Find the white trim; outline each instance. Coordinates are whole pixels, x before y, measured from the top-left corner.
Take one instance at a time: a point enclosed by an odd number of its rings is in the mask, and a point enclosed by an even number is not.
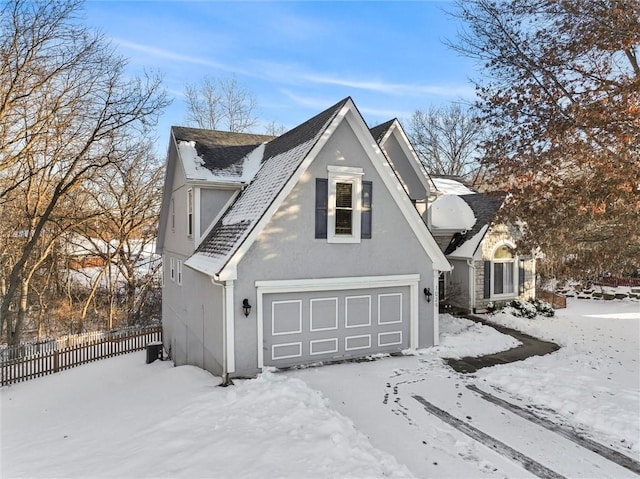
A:
[[[338,352],[338,339],[336,338],[329,338],[327,339],[315,340],[311,340],[310,343],[310,350],[309,354],[312,355],[329,354]],[[331,341],[334,342],[335,346],[336,347],[332,350],[314,352],[313,349],[314,344],[319,343],[326,343]]]
[[[200,211],[201,197],[200,193],[202,189],[198,187],[194,187],[193,210],[193,219],[194,223],[193,238],[197,242],[194,246],[194,250],[198,246],[200,235],[201,228],[200,215]]]
[[[271,336],[276,336],[294,334],[298,334],[302,332],[302,300],[284,300],[282,301],[272,301],[271,306]],[[298,305],[298,329],[282,332],[275,333],[275,306],[278,304],[292,304],[295,303]]]
[[[362,187],[362,177],[364,173],[362,168],[356,167],[340,166],[328,165],[328,193],[327,216],[327,243],[361,243],[361,238]],[[338,183],[351,184],[352,186],[351,196],[352,230],[350,235],[336,234],[336,192]]]
[[[187,225],[186,229],[187,237],[192,238],[196,236],[195,225],[195,199],[194,194],[193,187],[189,187],[187,190],[187,216],[186,214]],[[191,214],[191,219],[189,218]]]
[[[403,299],[403,292],[397,292],[395,293],[382,293],[378,294],[378,325],[395,324],[403,322],[403,309],[402,305]],[[381,297],[389,297],[391,296],[399,296],[400,300],[399,307],[400,305],[399,313],[400,311],[399,319],[392,321],[381,321]]]
[[[298,292],[327,291],[349,289],[382,288],[398,286],[409,286],[420,281],[420,274],[408,274],[404,275],[374,276],[306,279],[255,281],[255,286],[264,293]]]
[[[224,308],[225,312],[223,324],[223,376],[235,372],[235,334],[234,287],[234,281],[226,281],[224,284]]]
[[[404,153],[410,161],[411,166],[419,177],[428,195],[432,193],[431,189],[436,189],[431,178],[423,164],[419,159],[404,130],[400,123],[396,118],[379,144],[384,144],[392,133],[395,134],[400,146]],[[400,135],[402,142],[396,136]]]
[[[170,256],[170,280],[173,282],[175,282],[176,275],[175,268],[175,258],[172,256]]]
[[[356,296],[345,296],[345,328],[350,329],[350,328],[371,327],[371,295],[360,295]],[[364,299],[368,299],[368,322],[361,324],[349,325],[349,313],[348,304],[350,299]]]
[[[409,344],[411,348],[418,349],[419,345],[419,288],[418,281],[409,285],[410,289],[410,299],[409,297],[410,305],[410,333]],[[434,321],[438,320],[436,315]]]
[[[338,306],[338,297],[330,297],[328,298],[316,298],[310,299],[310,309],[309,313],[310,321],[310,332],[324,331],[329,330],[334,330],[338,329],[338,313],[339,315]],[[320,301],[333,301],[335,305],[335,322],[334,320],[335,325],[332,327],[314,328],[313,323],[313,303]]]
[[[178,259],[177,261],[176,276],[176,280],[177,284],[181,286],[182,284],[182,260]]]
[[[441,272],[434,270],[433,273],[433,299],[432,303],[433,327],[433,346],[439,346],[439,277]]]
[[[469,268],[468,267],[469,282],[468,286],[469,290],[469,311],[473,314],[476,302],[476,273],[475,260],[469,258],[466,262]]]
[[[376,347],[383,347],[395,345],[402,345],[403,340],[402,337],[402,331],[391,331],[389,332],[384,332],[378,333],[378,346]],[[381,338],[382,336],[391,335],[398,335],[399,333],[400,339],[400,340],[395,342],[387,343],[383,343],[381,342]]]
[[[171,212],[170,211],[171,219],[171,229],[172,233],[175,233],[175,198],[172,194],[170,202],[170,206]]]
[[[279,360],[300,357],[302,357],[302,342],[290,342],[292,343],[272,344],[271,359],[274,360]],[[283,356],[275,357],[275,348],[280,347],[289,346],[293,345],[299,345],[299,352],[298,354]]]
[[[349,336],[345,337],[345,351],[350,351],[362,349],[370,349],[371,347],[371,334],[367,334],[363,335]],[[367,346],[349,347],[348,346],[348,340],[350,339],[354,339],[365,338],[365,336],[368,340],[368,342]]]
[[[333,165],[327,165],[327,169],[328,173],[333,174],[338,177],[343,176],[349,177],[354,176],[363,176],[364,172],[362,167],[339,166]]]
[[[258,341],[257,354],[257,365],[259,370],[262,370],[264,366],[264,353],[263,344],[264,340],[263,313],[263,295],[259,293],[257,295],[257,305],[256,303],[257,311],[257,337]]]
[[[519,296],[519,268],[518,266],[519,256],[515,254],[516,248],[514,243],[508,240],[504,239],[497,242],[492,249],[490,259],[491,266],[490,271],[490,299],[502,300],[515,298]],[[505,293],[495,294],[495,264],[512,264],[512,291]],[[513,251],[513,259],[495,260],[494,257],[497,250],[502,246],[506,246]]]

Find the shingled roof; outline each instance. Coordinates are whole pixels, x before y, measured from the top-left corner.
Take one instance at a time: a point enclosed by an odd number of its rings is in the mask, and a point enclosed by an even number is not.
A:
[[[447,247],[444,252],[445,256],[453,253],[469,240],[475,237],[481,231],[483,227],[491,225],[495,218],[498,211],[504,202],[505,194],[496,194],[476,193],[472,194],[459,195],[471,208],[476,218],[474,226],[463,234],[461,233],[456,233]],[[476,244],[474,251],[478,248]]]
[[[193,258],[203,256],[209,258],[211,265],[216,274],[221,271],[271,205],[286,184],[312,149],[328,126],[350,98],[345,99],[281,136],[273,139],[266,144],[262,164],[252,181],[239,195],[233,204],[219,220],[198,248]],[[191,259],[191,264],[195,266],[197,260]]]
[[[393,119],[369,129],[377,143],[381,143],[380,142],[384,136],[388,131],[393,124],[396,119]]]
[[[242,176],[243,159],[259,145],[273,139],[273,136],[230,132],[173,126],[172,131],[174,137],[177,142],[193,142],[198,156],[202,161],[202,165],[214,174],[235,177]]]

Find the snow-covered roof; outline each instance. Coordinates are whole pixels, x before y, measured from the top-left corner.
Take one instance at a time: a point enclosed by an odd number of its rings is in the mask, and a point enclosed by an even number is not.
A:
[[[174,126],[171,131],[176,141],[179,156],[184,169],[185,176],[188,181],[200,181],[244,183],[250,182],[260,166],[263,156],[264,144],[274,138],[270,136],[205,130],[200,129]]]
[[[313,147],[327,127],[350,98],[346,98],[335,105],[281,136],[274,139],[264,146],[259,168],[252,180],[213,228],[198,248],[194,255],[185,264],[208,273],[218,274],[244,241]],[[242,158],[243,166],[245,161],[254,166],[258,157],[258,151],[252,159]]]
[[[466,231],[472,228],[476,222],[476,218],[472,209],[461,197],[453,194],[447,194],[438,198],[429,206],[432,226],[437,229]]]
[[[485,224],[480,229],[480,230],[467,239],[458,243],[455,249],[447,255],[448,257],[469,259],[474,257],[475,254],[488,229],[489,225]]]
[[[454,234],[449,245],[445,250],[445,255],[450,257],[473,258],[489,227],[494,220],[505,198],[505,194],[495,194],[475,193],[459,196],[458,198],[466,203],[472,211],[475,217],[475,224],[465,232],[461,232]]]
[[[432,180],[436,187],[438,191],[444,194],[461,195],[473,194],[477,192],[466,185],[460,180],[451,178],[444,177],[440,177],[432,175]]]

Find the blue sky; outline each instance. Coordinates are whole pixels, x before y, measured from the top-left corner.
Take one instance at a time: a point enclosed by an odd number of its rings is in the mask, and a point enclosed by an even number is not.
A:
[[[181,1],[90,1],[84,6],[88,25],[103,32],[129,61],[130,72],[135,75],[145,69],[160,71],[164,78],[164,86],[174,100],[161,119],[157,132],[160,152],[164,150],[168,139],[169,125],[185,125],[184,87],[187,82],[196,83],[208,74],[214,77],[233,75],[256,96],[258,104],[257,116],[266,124],[271,121],[291,128],[347,96],[352,96],[368,124],[374,125],[395,117],[408,118],[414,110],[426,108],[430,105],[473,99],[473,88],[468,79],[474,74],[472,62],[449,49],[442,42],[446,39],[454,40],[459,23],[443,11],[454,8],[452,2],[426,1],[259,2]]]

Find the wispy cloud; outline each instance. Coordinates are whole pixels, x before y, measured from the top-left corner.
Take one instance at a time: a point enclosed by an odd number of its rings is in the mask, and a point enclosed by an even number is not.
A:
[[[310,82],[327,85],[343,86],[356,89],[400,96],[426,96],[430,95],[445,96],[463,96],[465,97],[474,95],[474,90],[471,86],[463,85],[444,86],[430,85],[421,85],[383,82],[379,81],[371,81],[351,80],[329,76],[310,74],[303,74],[302,78]]]
[[[318,110],[322,110],[328,107],[340,99],[333,98],[331,99],[303,96],[298,95],[290,91],[285,89],[279,90],[286,96],[297,104],[297,105],[307,107],[311,109]]]
[[[229,65],[204,58],[180,54],[164,49],[154,47],[117,38],[112,38],[113,42],[122,47],[137,51],[163,59],[204,66],[230,72],[241,73],[245,73],[234,66]]]
[[[282,89],[280,91],[299,106],[303,106],[316,111],[323,110],[338,100],[338,98],[324,98],[304,96],[297,95],[289,90]],[[368,107],[364,104],[358,104],[358,108],[362,114],[375,119],[384,119],[385,121],[392,118],[406,118],[411,116],[411,113],[407,111],[392,109],[383,109]]]
[[[362,114],[378,119],[382,119],[385,121],[394,118],[406,118],[411,116],[411,113],[406,111],[389,109],[379,109],[363,106],[358,107]]]

